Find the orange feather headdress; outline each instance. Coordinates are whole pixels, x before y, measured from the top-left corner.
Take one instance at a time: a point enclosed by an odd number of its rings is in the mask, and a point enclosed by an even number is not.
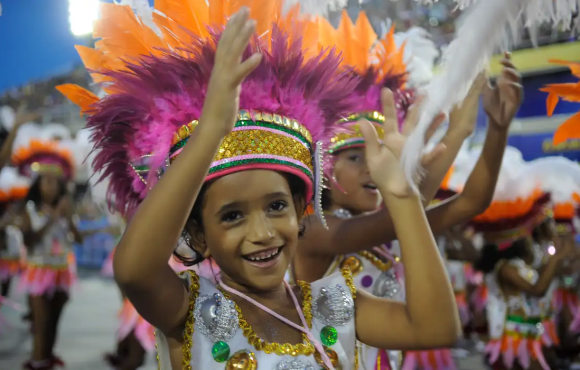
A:
[[[16,149],[12,155],[12,161],[22,175],[29,177],[39,174],[51,174],[64,177],[66,179],[71,179],[74,173],[74,161],[69,150],[62,147],[56,141],[45,141],[37,139],[32,139],[29,143]]]
[[[357,111],[340,121],[339,124],[346,129],[341,132],[331,139],[329,146],[330,153],[350,148],[364,146],[364,140],[356,122],[361,118],[365,118],[375,124],[380,140],[385,136],[380,123],[384,122],[380,97],[381,88],[387,87],[394,93],[398,113],[399,123],[403,122],[413,97],[413,91],[406,88],[407,76],[407,67],[404,61],[404,43],[400,48],[396,45],[393,28],[380,40],[375,33],[364,11],[359,13],[357,20],[354,24],[345,10],[343,11],[338,29],[334,29],[326,19],[321,18],[317,19],[319,33],[318,38],[319,48],[323,50],[334,47],[343,55],[342,67],[351,71],[362,78],[355,90],[354,97],[357,101]]]
[[[560,99],[572,102],[580,103],[580,81],[573,83],[549,84],[539,90],[549,93],[546,101],[547,107],[547,111],[548,117],[552,115]],[[576,138],[580,138],[580,110],[578,112],[561,124],[554,134],[553,143],[557,145],[569,139]],[[580,79],[580,63],[556,60],[549,61],[556,64],[567,65],[570,69],[572,74]]]

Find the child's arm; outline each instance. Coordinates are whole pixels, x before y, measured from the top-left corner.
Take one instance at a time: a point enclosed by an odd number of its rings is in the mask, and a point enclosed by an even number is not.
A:
[[[366,140],[367,162],[371,176],[378,187],[391,214],[396,215],[393,221],[401,247],[402,259],[405,264],[405,278],[406,304],[372,296],[363,292],[358,293],[355,301],[357,338],[362,342],[374,347],[407,350],[450,346],[459,338],[460,326],[454,295],[446,271],[427,221],[419,195],[412,194],[400,164],[401,145],[397,148],[396,142],[404,141],[400,134],[397,139],[396,126],[396,116],[391,93],[387,91],[382,94],[391,108],[391,114],[385,114],[385,144],[381,146],[372,127],[368,123],[360,125]]]
[[[261,56],[256,54],[242,62],[242,54],[255,30],[255,21],[248,20],[249,12],[245,7],[231,18],[218,44],[216,58],[199,124],[183,151],[144,200],[130,222],[114,254],[114,266],[115,278],[122,290],[144,318],[165,333],[176,331],[183,325],[188,309],[188,293],[183,282],[167,264],[177,243],[223,137],[233,128],[237,117],[240,85],[243,80],[260,62]]]
[[[488,87],[484,93],[484,106],[488,114],[490,123],[482,152],[461,194],[426,211],[427,219],[433,232],[440,233],[456,225],[466,222],[486,209],[492,200],[507,140],[509,126],[521,102],[521,88],[519,75],[509,60],[503,60],[504,72],[499,80],[496,88],[492,89]],[[317,256],[331,256],[358,252],[396,239],[394,224],[388,208],[373,213],[348,219],[340,219],[331,216],[327,218],[329,230],[325,230],[316,216],[309,216],[309,225],[303,238],[299,242],[301,252]]]

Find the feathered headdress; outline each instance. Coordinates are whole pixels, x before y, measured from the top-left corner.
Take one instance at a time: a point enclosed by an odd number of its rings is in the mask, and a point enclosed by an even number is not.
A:
[[[33,177],[42,174],[50,174],[68,179],[71,179],[74,174],[74,161],[71,152],[54,141],[47,141],[39,139],[32,139],[25,145],[16,148],[12,155],[12,162],[18,169],[21,175],[29,177]]]
[[[551,195],[551,199],[553,210],[553,216],[558,228],[559,233],[567,233],[574,232],[573,221],[577,211],[580,199],[580,168],[577,163],[563,157],[543,157],[530,162],[522,176],[540,184],[542,191]]]
[[[95,24],[95,37],[100,37],[95,49],[81,49],[81,55],[96,82],[103,84],[109,95],[99,101],[79,87],[66,86],[66,94],[81,106],[88,116],[88,127],[92,129],[96,153],[92,169],[102,172],[102,178],[110,178],[109,195],[124,214],[130,212],[139,204],[162,170],[177,157],[198,123],[215,57],[216,45],[227,17],[244,5],[251,5],[251,16],[257,20],[258,36],[245,51],[244,58],[259,50],[263,55],[262,62],[242,83],[238,120],[232,132],[226,136],[209,171],[208,180],[237,171],[256,168],[276,170],[296,175],[306,183],[308,201],[314,193],[317,167],[316,142],[330,137],[332,124],[354,108],[350,96],[356,81],[348,76],[336,73],[341,59],[333,51],[318,54],[309,60],[304,51],[302,38],[294,31],[303,29],[300,21],[281,17],[281,2],[268,0],[237,1],[234,9],[231,1],[197,1],[176,0],[159,2],[158,12],[153,12],[153,20],[161,32],[161,36],[148,28],[129,7],[103,4],[103,18]],[[207,28],[206,24],[216,24],[214,28]]]
[[[13,167],[4,167],[0,173],[0,204],[4,205],[13,201],[18,201],[22,199],[27,195],[29,187],[29,179],[19,175],[18,170]]]
[[[338,29],[334,29],[328,21],[322,18],[318,19],[319,29],[319,48],[324,49],[335,45],[343,55],[342,67],[361,78],[353,94],[353,98],[356,99],[356,108],[351,114],[341,120],[337,124],[342,130],[332,138],[328,148],[330,153],[350,148],[364,146],[364,140],[357,123],[358,119],[365,118],[374,123],[380,140],[385,136],[381,125],[384,121],[380,96],[382,88],[387,87],[394,92],[399,120],[402,124],[412,100],[413,91],[406,87],[407,69],[404,60],[404,45],[398,48],[395,41],[393,27],[383,38],[379,40],[368,19],[365,12],[360,12],[354,25],[347,12],[343,10],[341,20]]]
[[[547,85],[540,90],[548,93],[546,104],[547,104],[547,115],[551,117],[560,99],[568,101],[580,103],[580,81],[573,83],[551,84]],[[580,109],[578,112],[561,124],[555,133],[553,140],[555,146],[569,139],[576,138],[580,138]],[[566,65],[570,68],[572,74],[576,77],[580,78],[580,63],[569,62],[557,60],[551,60],[550,62],[557,64]]]
[[[492,203],[484,212],[473,219],[471,223],[475,230],[483,233],[486,241],[497,244],[500,249],[508,247],[516,240],[531,234],[532,230],[553,213],[550,202],[550,194],[542,190],[541,180],[534,176],[529,164],[523,161],[521,152],[512,147],[507,147],[505,152]]]

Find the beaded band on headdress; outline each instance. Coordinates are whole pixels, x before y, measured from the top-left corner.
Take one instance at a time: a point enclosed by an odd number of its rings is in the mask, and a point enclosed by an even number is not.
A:
[[[235,167],[238,172],[240,167],[258,164],[264,164],[274,166],[282,166],[295,169],[294,173],[308,182],[314,182],[313,149],[312,137],[308,130],[295,120],[275,114],[259,111],[240,110],[233,130],[225,136],[216,156],[210,167],[207,180],[223,175]],[[174,135],[168,157],[169,164],[173,163],[188,141],[198,124],[197,119],[181,127]],[[146,176],[150,169],[145,157],[131,166],[143,182],[147,185]],[[310,187],[306,199],[311,199],[313,193]]]
[[[74,164],[71,152],[66,148],[61,147],[57,142],[33,139],[28,144],[16,149],[12,156],[12,161],[22,175],[30,177],[46,174],[68,178],[72,177],[74,170]]]
[[[376,111],[372,112],[365,112],[351,115],[337,122],[337,124],[343,126],[345,129],[341,131],[331,138],[328,152],[332,154],[341,150],[364,146],[364,138],[360,130],[360,126],[357,122],[362,119],[366,119],[373,124],[377,132],[379,140],[381,143],[384,138],[384,129],[381,123],[384,123],[385,119],[384,115],[379,112]]]

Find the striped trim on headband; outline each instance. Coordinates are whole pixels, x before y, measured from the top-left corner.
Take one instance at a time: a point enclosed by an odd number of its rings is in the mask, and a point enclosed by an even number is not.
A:
[[[351,115],[337,122],[337,124],[346,126],[344,130],[335,135],[331,140],[330,146],[328,152],[332,154],[338,151],[358,147],[363,147],[365,142],[358,123],[357,122],[362,119],[365,119],[373,123],[377,132],[380,141],[384,140],[384,130],[382,124],[386,120],[383,114],[374,110],[373,112],[364,112]],[[352,126],[348,124],[352,122]]]
[[[232,131],[225,136],[210,167],[208,178],[214,178],[221,172],[236,167],[254,164],[262,164],[281,165],[294,168],[306,175],[309,179],[314,180],[313,156],[313,145],[311,135],[307,129],[295,120],[275,114],[258,111],[239,110],[238,119]],[[169,165],[173,162],[182,151],[198,124],[197,119],[188,124],[181,127],[174,135],[168,157]],[[147,163],[150,154],[131,164],[132,168],[143,182],[147,184],[146,175],[150,169]]]

